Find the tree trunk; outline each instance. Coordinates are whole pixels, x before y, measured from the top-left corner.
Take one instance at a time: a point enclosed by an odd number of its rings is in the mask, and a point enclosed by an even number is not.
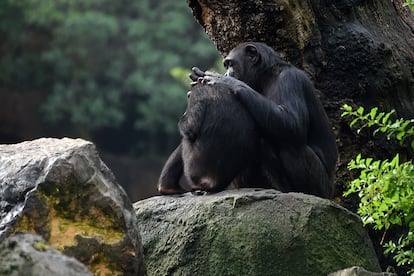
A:
[[[378,106],[383,112],[395,109],[400,117],[410,118],[414,117],[414,18],[408,7],[403,7],[403,0],[310,0],[306,1],[288,0],[186,0],[198,22],[203,26],[221,54],[225,55],[240,42],[249,41],[262,41],[275,49],[282,58],[303,69],[311,76],[334,128],[340,153],[337,172],[338,195],[343,190],[344,184],[351,178],[345,164],[361,151],[366,155],[384,159],[395,153],[395,149],[384,139],[374,139],[368,135],[355,137],[355,132],[350,130],[346,121],[340,117],[341,107],[344,103],[363,106],[367,108]]]

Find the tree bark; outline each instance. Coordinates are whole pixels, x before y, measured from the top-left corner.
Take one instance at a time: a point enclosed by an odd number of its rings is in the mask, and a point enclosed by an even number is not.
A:
[[[377,106],[383,111],[396,110],[399,117],[412,118],[414,114],[414,19],[409,8],[403,6],[404,0],[309,0],[305,1],[289,0],[187,0],[195,17],[204,28],[220,53],[224,56],[238,43],[246,41],[262,41],[272,47],[286,60],[304,70],[311,76],[334,128],[340,153],[337,172],[338,195],[351,177],[345,165],[360,152],[379,158],[386,158],[395,153],[395,147],[391,146],[385,139],[373,138],[368,135],[358,137],[350,130],[346,121],[340,117],[341,107],[344,103],[363,106],[367,108]]]

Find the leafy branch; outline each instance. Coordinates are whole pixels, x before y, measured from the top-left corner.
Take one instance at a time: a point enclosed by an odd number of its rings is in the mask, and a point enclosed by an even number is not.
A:
[[[399,156],[397,153],[392,160],[375,160],[372,158],[363,158],[358,154],[355,160],[351,160],[348,165],[348,170],[359,170],[359,177],[350,182],[347,192],[346,190],[343,196],[347,196],[353,193],[358,193],[360,200],[358,209],[358,213],[361,217],[364,225],[372,224],[374,229],[379,230],[384,230],[384,237],[387,230],[393,225],[399,226],[403,229],[408,229],[407,234],[400,236],[397,242],[391,240],[382,245],[386,248],[385,253],[393,253],[398,266],[404,267],[408,266],[408,273],[414,273],[414,185],[414,166],[411,160],[400,164]],[[379,132],[384,133],[388,139],[395,138],[403,145],[407,141],[406,139],[414,135],[413,120],[398,119],[394,120],[390,118],[394,111],[386,113],[382,112],[378,112],[378,108],[374,108],[365,114],[363,106],[354,111],[350,105],[343,105],[343,110],[342,117],[349,116],[353,118],[349,126],[361,125],[357,132],[366,127],[374,127],[373,135]],[[414,150],[414,145],[412,141],[411,146]]]
[[[356,126],[357,122],[361,124],[357,130],[358,135],[362,129],[369,127],[376,127],[373,131],[373,135],[375,135],[379,132],[386,134],[387,139],[392,139],[393,137],[401,143],[399,144],[404,144],[407,138],[414,136],[414,119],[408,120],[402,118],[393,120],[392,121],[391,116],[396,112],[393,110],[387,113],[383,112],[379,112],[377,107],[372,108],[369,112],[365,113],[364,107],[360,107],[356,110],[353,110],[352,106],[344,104],[342,108],[343,112],[341,115],[342,117],[349,116],[355,118],[350,122],[350,126],[352,127]],[[412,141],[410,145],[414,150],[414,141]]]

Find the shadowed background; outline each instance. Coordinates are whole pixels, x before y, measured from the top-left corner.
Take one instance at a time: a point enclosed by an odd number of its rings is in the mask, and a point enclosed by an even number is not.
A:
[[[219,59],[217,51],[193,16],[185,1],[167,1],[55,0],[2,0],[0,4],[0,110],[0,143],[7,144],[43,137],[79,137],[95,142],[102,158],[113,171],[133,202],[156,194],[156,182],[162,166],[168,155],[179,142],[177,123],[179,116],[185,111],[188,86],[187,72],[194,64],[204,69],[212,68]]]

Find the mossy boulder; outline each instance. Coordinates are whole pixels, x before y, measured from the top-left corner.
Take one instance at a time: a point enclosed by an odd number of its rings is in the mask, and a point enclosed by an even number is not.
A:
[[[143,262],[142,247],[137,220],[131,203],[111,172],[99,157],[95,147],[92,143],[79,139],[57,139],[44,138],[12,145],[0,145],[0,242],[14,232],[28,232],[40,235],[53,247],[66,255],[75,257],[87,266],[95,275],[145,275],[145,267]]]
[[[372,271],[381,271],[371,242],[358,216],[330,201],[313,196],[297,193],[280,193],[273,190],[241,189],[200,196],[189,193],[179,196],[159,196],[136,202],[134,206],[141,229],[148,275],[324,275],[337,270],[357,265]]]

